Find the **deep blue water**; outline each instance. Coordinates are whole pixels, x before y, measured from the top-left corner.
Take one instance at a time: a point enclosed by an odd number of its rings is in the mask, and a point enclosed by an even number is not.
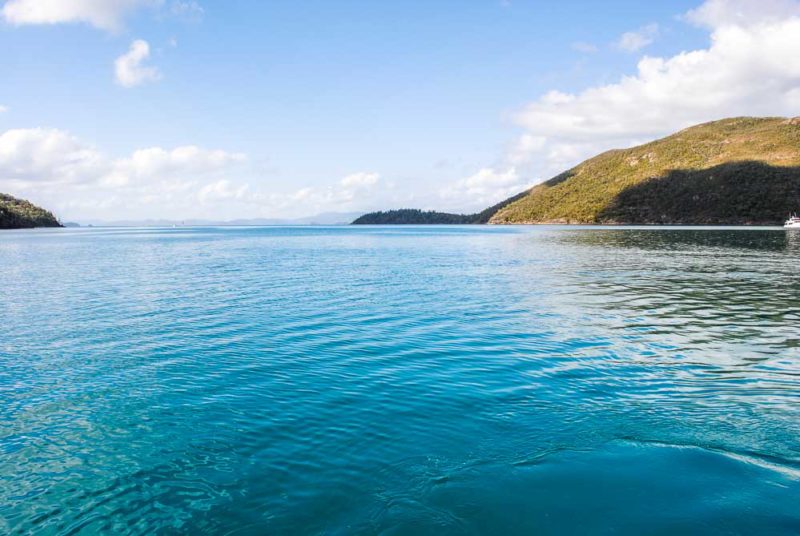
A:
[[[590,229],[467,227],[307,228],[92,229],[16,231],[0,233],[0,534],[678,534],[800,534],[800,234],[778,230]]]

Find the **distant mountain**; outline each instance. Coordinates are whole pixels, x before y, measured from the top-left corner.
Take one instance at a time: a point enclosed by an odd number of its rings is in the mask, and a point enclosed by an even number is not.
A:
[[[722,120],[692,127],[665,138],[637,147],[603,153],[545,182],[474,215],[458,215],[408,210],[397,210],[367,214],[354,222],[379,224],[430,223],[482,223],[505,224],[540,223],[585,224],[779,224],[791,212],[800,211],[800,118],[752,118],[742,117]]]
[[[0,229],[15,229],[41,227],[61,227],[61,225],[52,213],[33,204],[28,201],[16,198],[6,194],[0,194]]]
[[[572,169],[532,189],[520,198],[504,207],[491,217],[490,223],[601,223],[666,224],[780,224],[789,212],[800,210],[800,118],[733,118],[695,126],[663,139],[630,149],[609,151],[584,162]]]
[[[86,220],[81,223],[84,225],[122,227],[162,227],[185,226],[258,226],[281,225],[347,225],[355,218],[361,216],[363,212],[341,213],[329,212],[307,217],[293,219],[263,218],[227,220],[198,219],[176,220],[160,219],[107,221],[103,220]]]
[[[318,225],[347,225],[355,219],[363,215],[363,212],[350,212],[346,213],[332,212],[328,212],[309,217],[287,220],[291,224],[299,225],[303,224]]]

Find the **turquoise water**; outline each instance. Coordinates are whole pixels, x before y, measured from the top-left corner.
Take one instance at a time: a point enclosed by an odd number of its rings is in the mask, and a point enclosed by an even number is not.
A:
[[[575,534],[800,534],[800,234],[780,230],[592,229],[465,227],[92,229],[16,231],[0,233],[0,534]]]

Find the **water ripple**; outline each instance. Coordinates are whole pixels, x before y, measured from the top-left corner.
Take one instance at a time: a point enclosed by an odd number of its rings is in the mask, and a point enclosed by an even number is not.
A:
[[[490,227],[93,229],[7,232],[0,235],[0,399],[0,534],[90,534],[437,533],[800,533],[796,501],[800,494],[800,271],[800,235],[773,230],[498,228]]]

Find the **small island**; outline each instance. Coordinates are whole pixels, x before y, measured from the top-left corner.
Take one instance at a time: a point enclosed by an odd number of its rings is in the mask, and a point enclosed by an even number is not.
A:
[[[473,224],[486,224],[501,209],[525,196],[528,192],[524,192],[475,214],[456,214],[433,211],[425,211],[417,209],[404,209],[374,212],[362,215],[351,223],[355,225],[417,225],[440,224],[450,225]]]
[[[55,216],[50,212],[33,204],[26,200],[16,198],[10,195],[0,193],[0,229],[20,229],[42,227],[63,227]]]
[[[369,213],[361,216],[352,222],[354,225],[417,224],[468,224],[475,223],[475,215],[454,214],[432,211],[424,211],[417,209],[400,209],[396,210],[382,211]]]

